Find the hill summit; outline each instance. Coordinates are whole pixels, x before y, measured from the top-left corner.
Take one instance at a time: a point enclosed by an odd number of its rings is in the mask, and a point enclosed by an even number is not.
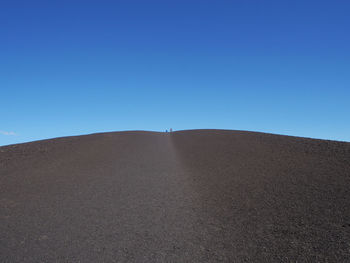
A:
[[[316,262],[344,262],[350,259],[349,243],[350,239],[350,143],[302,138],[251,132],[220,130],[190,130],[168,133],[146,132],[140,131],[105,133],[53,139],[22,144],[0,147],[0,262],[277,262],[311,261]]]

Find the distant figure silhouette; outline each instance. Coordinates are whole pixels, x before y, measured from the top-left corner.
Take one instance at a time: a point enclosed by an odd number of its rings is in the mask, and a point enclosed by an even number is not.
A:
[[[168,130],[165,131],[168,132]]]
[[[170,130],[171,133],[173,131],[171,127]]]

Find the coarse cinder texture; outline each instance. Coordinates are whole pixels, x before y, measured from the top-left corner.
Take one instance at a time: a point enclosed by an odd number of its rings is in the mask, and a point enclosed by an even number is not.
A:
[[[141,131],[108,133],[54,139],[29,143],[0,147],[0,262],[344,262],[350,262],[350,143],[310,139],[250,132],[221,130],[191,130],[168,133],[145,132]]]

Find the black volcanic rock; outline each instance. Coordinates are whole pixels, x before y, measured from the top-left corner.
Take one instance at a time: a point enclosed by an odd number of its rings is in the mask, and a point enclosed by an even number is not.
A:
[[[350,262],[350,143],[310,139],[250,132],[219,130],[191,130],[168,133],[142,132],[120,132],[61,138],[0,147],[0,262],[297,262]]]

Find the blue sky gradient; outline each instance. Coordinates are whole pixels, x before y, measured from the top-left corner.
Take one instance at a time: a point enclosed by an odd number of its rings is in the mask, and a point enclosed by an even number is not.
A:
[[[171,127],[176,130],[206,128],[249,130],[318,138],[350,141],[350,1],[252,1],[248,0],[226,1],[187,0],[165,1],[143,0],[105,1],[74,0],[26,1],[7,0],[0,2],[0,145],[10,144],[55,137],[108,131],[131,130],[149,130],[162,131]]]

